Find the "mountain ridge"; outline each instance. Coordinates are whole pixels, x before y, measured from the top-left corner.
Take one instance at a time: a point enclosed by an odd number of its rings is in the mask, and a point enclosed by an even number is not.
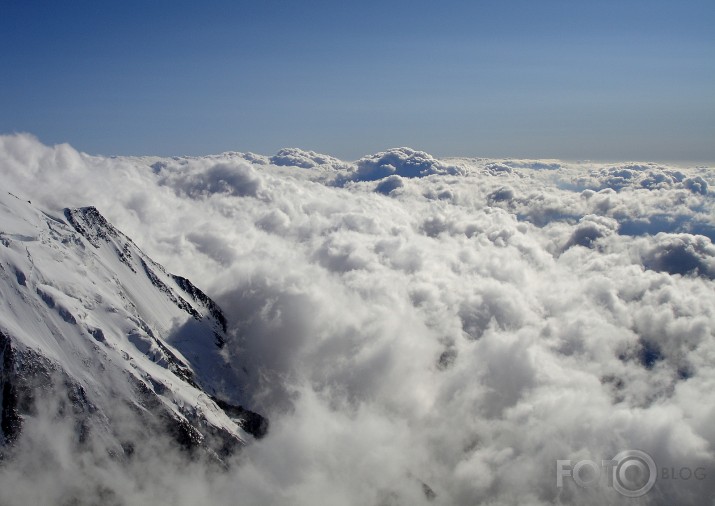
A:
[[[10,447],[22,431],[23,422],[37,411],[38,404],[52,398],[60,411],[73,414],[80,436],[91,429],[115,441],[118,455],[130,453],[112,424],[118,403],[148,426],[191,451],[203,450],[220,460],[255,437],[262,437],[267,431],[267,419],[243,407],[242,372],[235,370],[221,353],[227,337],[227,318],[219,306],[187,278],[169,273],[141,251],[132,240],[109,223],[95,207],[66,208],[62,218],[40,210],[12,194],[0,194],[0,333],[0,386],[2,410],[0,446]]]

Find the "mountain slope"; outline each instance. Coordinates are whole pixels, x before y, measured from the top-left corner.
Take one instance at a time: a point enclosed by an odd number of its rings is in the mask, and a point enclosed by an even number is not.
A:
[[[0,445],[16,439],[26,417],[52,403],[60,413],[72,412],[80,435],[91,429],[117,444],[117,452],[129,452],[115,421],[118,417],[137,417],[147,429],[168,435],[186,449],[204,448],[220,458],[249,439],[248,432],[261,437],[268,424],[261,416],[242,408],[242,373],[233,369],[221,352],[226,339],[226,318],[219,307],[187,279],[167,273],[162,266],[151,260],[132,241],[107,222],[95,208],[66,209],[63,216],[51,216],[10,194],[1,194],[0,199],[0,379],[2,411]]]

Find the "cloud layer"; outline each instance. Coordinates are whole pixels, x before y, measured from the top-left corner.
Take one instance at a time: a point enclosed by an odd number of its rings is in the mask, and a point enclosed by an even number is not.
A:
[[[112,490],[118,504],[145,501],[228,504],[596,504],[625,502],[611,487],[578,488],[571,480],[556,488],[556,459],[607,459],[630,448],[646,450],[660,466],[708,468],[708,480],[683,482],[664,480],[634,504],[706,504],[715,494],[715,403],[706,396],[715,383],[715,200],[711,192],[715,171],[708,168],[676,168],[650,164],[568,164],[556,161],[462,159],[439,160],[409,148],[392,149],[349,164],[310,152],[284,150],[274,157],[235,153],[199,158],[101,158],[78,153],[68,145],[46,147],[29,135],[0,137],[0,167],[7,190],[50,210],[92,204],[168,270],[186,276],[221,304],[229,318],[231,359],[247,369],[253,405],[271,418],[271,433],[242,452],[230,470],[215,474],[199,463],[186,464],[166,447],[118,470],[98,452],[78,455],[69,443],[53,443],[48,451],[65,457],[60,466],[32,468],[34,449],[45,442],[46,419],[24,441],[28,462],[15,469],[34,469],[48,483],[90,483]],[[19,504],[50,498],[11,468],[0,471],[0,502]]]

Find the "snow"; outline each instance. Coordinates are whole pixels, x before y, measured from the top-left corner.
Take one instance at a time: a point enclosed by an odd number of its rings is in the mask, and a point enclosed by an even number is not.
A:
[[[0,305],[3,331],[12,336],[13,345],[19,349],[30,349],[60,365],[63,370],[101,400],[109,399],[107,392],[122,385],[113,381],[118,372],[129,374],[152,390],[162,384],[161,401],[179,417],[186,416],[181,406],[192,406],[203,414],[212,425],[224,428],[242,439],[246,434],[206,396],[205,391],[237,404],[240,400],[240,378],[221,354],[215,336],[223,331],[208,309],[180,289],[171,275],[145,255],[125,236],[106,223],[97,223],[78,213],[73,216],[84,230],[100,233],[99,239],[89,231],[90,241],[59,217],[44,213],[4,191],[0,196],[0,220],[3,245],[0,249],[0,272],[3,296]],[[200,389],[189,384],[172,372],[176,358],[193,377]],[[118,369],[101,375],[87,363],[95,363],[102,356],[102,367]],[[188,307],[199,320],[187,312]]]

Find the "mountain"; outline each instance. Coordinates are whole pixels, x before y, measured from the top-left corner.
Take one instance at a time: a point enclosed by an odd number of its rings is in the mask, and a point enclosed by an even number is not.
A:
[[[221,351],[227,340],[226,317],[219,306],[186,278],[171,274],[141,251],[129,238],[116,229],[93,207],[66,210],[59,216],[45,212],[4,191],[0,198],[0,396],[1,409],[0,455],[10,450],[28,418],[47,409],[73,421],[80,444],[90,433],[106,442],[120,458],[131,456],[135,427],[171,439],[189,452],[201,451],[220,461],[253,438],[266,434],[267,420],[243,407],[245,371],[234,369]]]

